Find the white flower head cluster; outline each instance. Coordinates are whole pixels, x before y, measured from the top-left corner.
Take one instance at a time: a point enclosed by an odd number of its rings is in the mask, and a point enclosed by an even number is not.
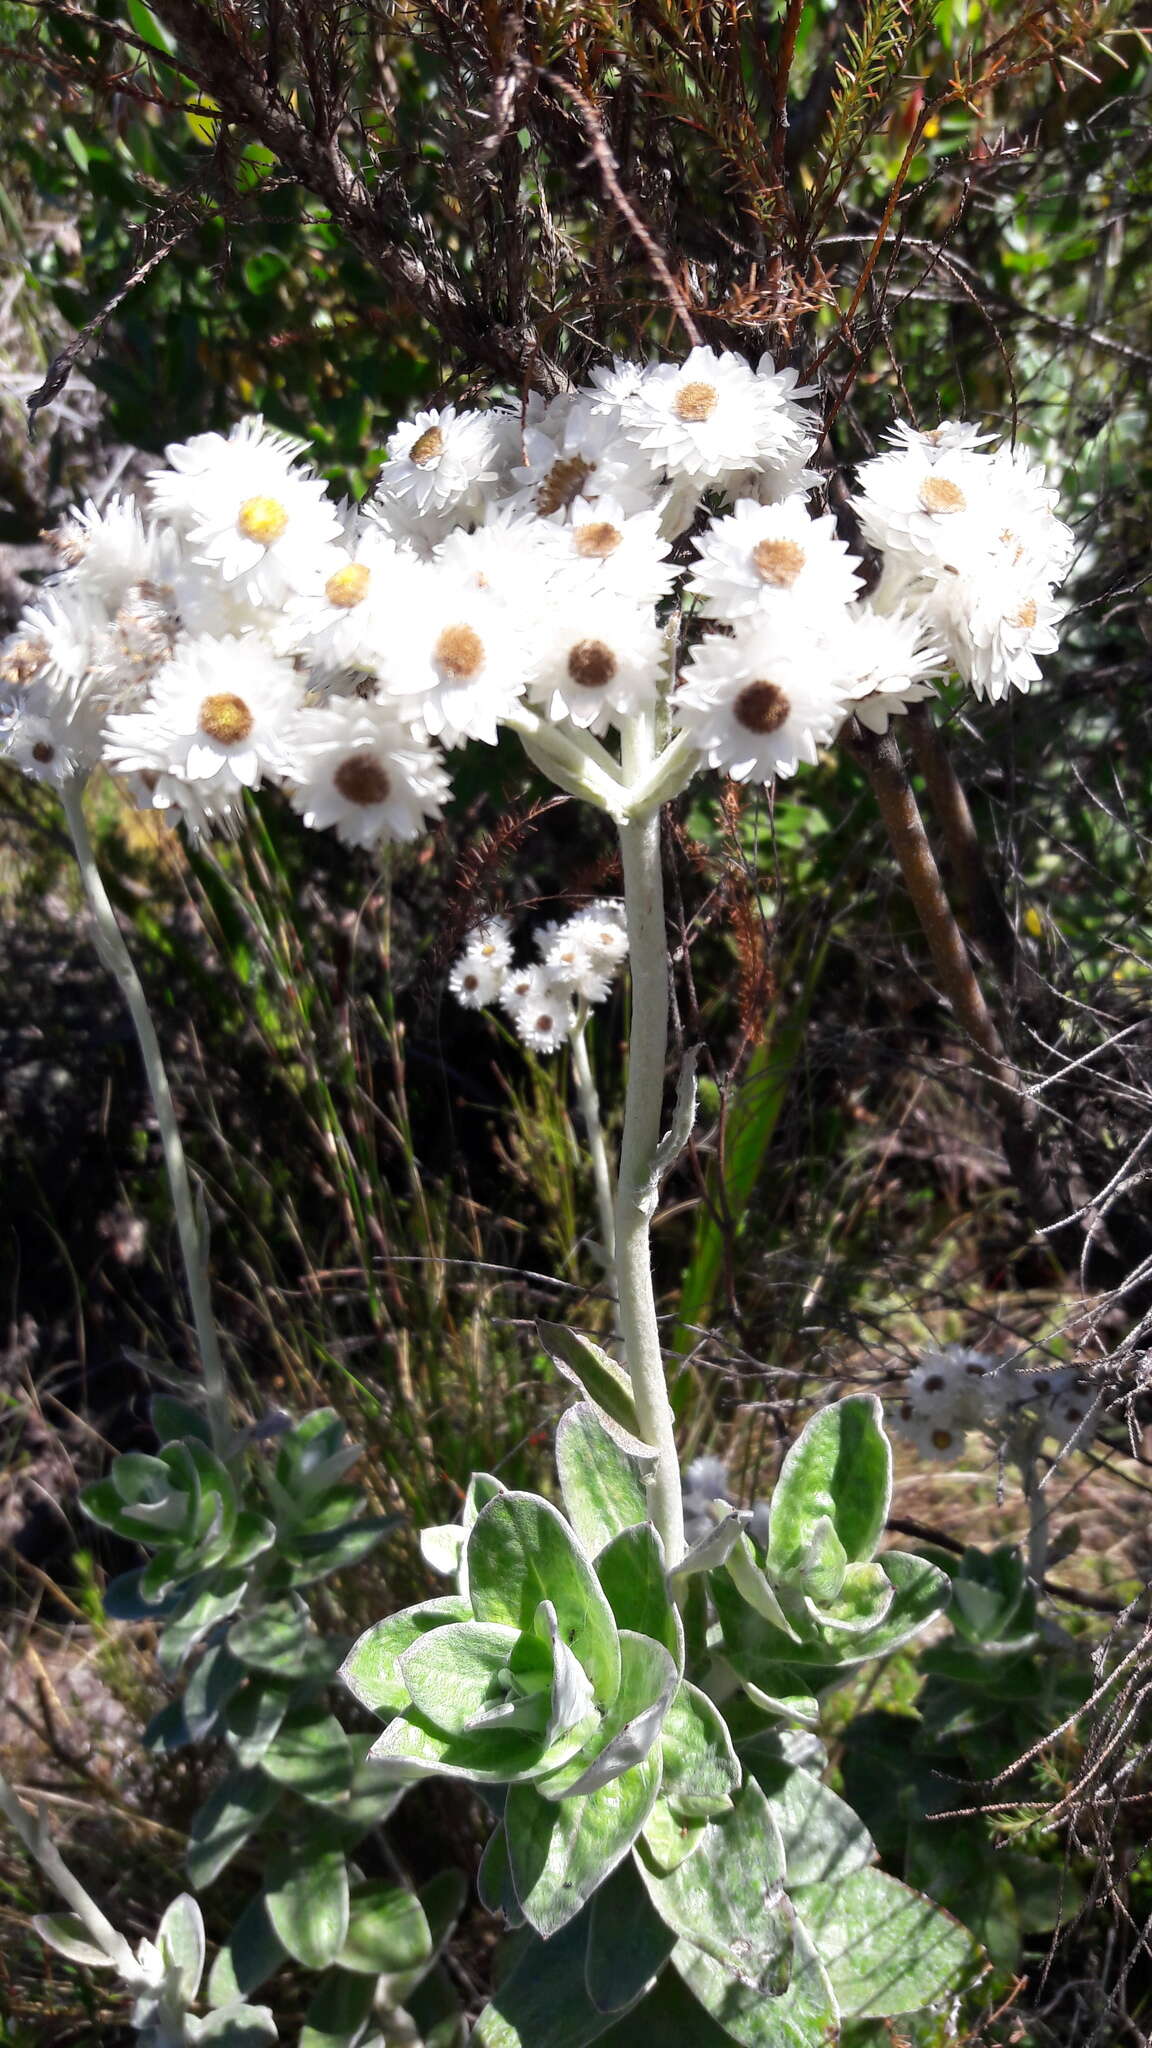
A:
[[[1023,451],[1003,446],[988,451],[979,429],[967,423],[951,423],[925,434],[901,424],[893,433],[893,449],[860,466],[856,508],[865,537],[884,554],[884,573],[875,603],[887,611],[911,602],[920,607],[953,666],[980,696],[1000,701],[1013,687],[1025,692],[1040,675],[1038,656],[1055,650],[1061,610],[1054,593],[1072,561],[1073,535],[1056,515],[1057,492],[1046,483],[1043,469]]]
[[[589,1008],[604,1001],[628,954],[622,903],[606,899],[588,906],[563,923],[550,922],[535,933],[536,961],[514,965],[507,919],[493,919],[478,927],[450,972],[449,987],[464,1008],[478,1009],[497,1004],[507,1014],[520,1040],[536,1053],[549,1054],[562,1048]]]
[[[1054,1440],[1061,1447],[1092,1435],[1096,1403],[1076,1371],[1070,1368],[1033,1369],[955,1344],[925,1352],[907,1379],[891,1418],[894,1427],[926,1458],[948,1463],[962,1454],[968,1432],[979,1429],[999,1443],[1014,1435],[1026,1434]]]
[[[235,829],[247,791],[279,784],[305,822],[361,847],[420,835],[449,797],[451,752],[468,743],[494,744],[503,725],[553,732],[569,763],[638,716],[659,710],[667,735],[683,734],[685,762],[767,784],[814,760],[850,717],[879,732],[953,664],[986,696],[1029,685],[1039,654],[1055,644],[1053,584],[1068,561],[1069,541],[1039,470],[1015,452],[986,450],[972,427],[900,432],[897,448],[863,467],[858,508],[866,536],[886,553],[878,599],[862,600],[860,568],[828,513],[809,509],[819,417],[794,371],[701,345],[680,362],[614,362],[580,389],[515,410],[444,407],[421,412],[390,435],[374,494],[359,508],[333,499],[300,441],[252,418],[169,447],[141,505],[122,497],[72,513],[56,537],[58,569],[0,650],[0,722],[7,755],[28,775],[59,783],[100,763],[124,777],[135,800],[203,832]]]

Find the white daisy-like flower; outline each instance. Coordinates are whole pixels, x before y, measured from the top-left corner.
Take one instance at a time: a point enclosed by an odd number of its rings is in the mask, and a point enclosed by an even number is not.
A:
[[[846,693],[851,699],[849,710],[868,730],[881,734],[887,731],[891,716],[904,714],[909,706],[935,695],[931,677],[943,675],[949,666],[947,655],[935,639],[924,613],[899,611],[888,614],[878,613],[865,603],[851,606],[830,627],[828,638],[839,656]]]
[[[551,937],[543,954],[543,963],[558,984],[590,1004],[597,1004],[603,1001],[610,991],[612,976],[595,957],[590,943],[576,919],[559,928]]]
[[[578,727],[600,731],[615,717],[625,718],[656,702],[666,651],[665,639],[650,606],[641,607],[617,595],[594,593],[559,604],[554,615],[540,616],[535,625],[535,647],[529,694],[556,720],[568,718]]]
[[[460,411],[452,404],[444,408],[418,412],[414,419],[403,423],[387,440],[388,461],[378,480],[373,502],[378,505],[396,503],[403,516],[442,527],[482,517],[487,487],[497,480],[500,470],[500,447],[494,416],[480,411]]]
[[[510,966],[505,970],[503,982],[497,999],[501,1008],[513,1019],[521,1004],[533,997],[533,993],[541,994],[551,987],[551,978],[539,979],[542,970],[530,964]]]
[[[762,505],[752,499],[740,499],[729,516],[715,519],[695,543],[698,559],[686,589],[706,600],[711,612],[730,621],[773,610],[820,617],[833,608],[854,601],[860,588],[859,561],[838,536],[833,516],[810,517],[802,501],[793,499],[778,505]]]
[[[1054,1395],[1044,1413],[1045,1434],[1054,1439],[1061,1448],[1075,1441],[1082,1447],[1090,1441],[1095,1432],[1100,1400],[1088,1386],[1078,1382]]]
[[[600,403],[579,392],[555,409],[550,406],[537,423],[526,422],[522,434],[522,460],[507,479],[512,503],[547,520],[569,511],[578,500],[596,505],[601,497],[609,497],[618,510],[636,515],[653,509],[652,462],[622,432],[619,405],[614,401]]]
[[[151,769],[129,774],[125,779],[128,792],[138,809],[160,812],[169,826],[183,824],[191,837],[197,840],[213,836],[237,837],[245,819],[238,794],[222,786],[218,777],[209,781],[196,781]]]
[[[524,693],[528,663],[523,641],[510,612],[486,591],[429,566],[416,565],[419,572],[405,586],[405,606],[394,618],[387,645],[380,650],[376,666],[386,693],[404,717],[421,722],[432,737],[453,748],[470,738],[494,745],[499,724]]]
[[[623,905],[612,900],[595,904],[577,913],[569,923],[569,929],[577,932],[588,949],[595,965],[608,974],[616,971],[628,956],[628,944]]]
[[[919,429],[904,421],[895,421],[887,436],[900,449],[922,455],[931,462],[946,454],[973,450],[995,439],[995,435],[981,429],[978,424],[962,421],[943,422],[933,429]]]
[[[60,564],[64,580],[82,580],[84,587],[114,608],[131,586],[167,583],[177,564],[180,549],[177,535],[167,526],[144,518],[137,500],[116,493],[100,508],[91,500],[73,509],[48,538]]]
[[[988,562],[978,571],[965,575],[943,573],[924,606],[933,628],[948,650],[956,669],[980,697],[1000,702],[1014,688],[1025,694],[1042,673],[1036,656],[1056,651],[1059,642],[1056,628],[1064,610],[1047,585],[1026,566],[997,566]]]
[[[575,1022],[576,1011],[571,992],[559,984],[547,968],[542,966],[527,969],[527,989],[515,1003],[506,1003],[514,1027],[520,1040],[533,1051],[544,1054],[555,1052],[568,1040]]]
[[[291,665],[275,656],[258,638],[186,637],[154,679],[148,700],[141,710],[110,716],[105,726],[106,758],[113,770],[129,774],[144,771],[173,775],[193,783],[217,784],[227,796],[243,787],[254,788],[267,776],[277,777],[285,771],[285,729],[300,705],[300,681]]]
[[[476,956],[502,971],[512,966],[512,949],[509,920],[504,917],[494,917],[483,922],[470,934],[466,950],[468,954]]]
[[[794,774],[800,762],[816,763],[819,747],[829,742],[843,719],[846,701],[836,665],[820,641],[782,632],[773,621],[752,620],[738,625],[731,635],[713,634],[693,651],[671,705],[678,724],[690,734],[710,766],[722,768],[735,779],[767,782]]]
[[[382,648],[389,642],[395,613],[414,602],[420,573],[414,553],[396,543],[380,527],[365,523],[341,548],[331,548],[322,563],[322,581],[317,589],[290,597],[284,611],[285,630],[290,643],[323,669],[374,671]]]
[[[350,699],[302,709],[284,734],[291,802],[309,828],[335,828],[343,843],[368,848],[383,840],[407,840],[421,835],[428,821],[439,817],[451,785],[437,753],[422,736],[401,725],[393,706]]]
[[[1047,483],[1043,466],[1025,450],[1004,445],[992,454],[989,475],[989,500],[993,518],[981,537],[973,535],[973,548],[964,550],[962,562],[976,564],[980,539],[993,560],[1015,568],[1027,564],[1033,574],[1047,583],[1058,582],[1064,577],[1072,561],[1076,542],[1070,528],[1057,517],[1058,491]]]
[[[916,1450],[921,1456],[936,1462],[951,1462],[962,1455],[965,1446],[966,1432],[954,1419],[920,1412],[910,1400],[904,1400],[888,1415],[892,1425]]]
[[[480,1009],[492,1003],[500,993],[504,979],[503,963],[485,957],[482,953],[467,950],[455,963],[449,975],[449,988],[463,1007],[471,1009]]]
[[[630,599],[634,603],[654,603],[669,592],[678,572],[666,562],[670,543],[661,535],[659,514],[652,510],[630,514],[618,500],[607,494],[592,500],[582,496],[546,522],[544,547],[548,560],[555,564],[567,592],[608,593]]]
[[[932,577],[939,573],[967,532],[987,518],[992,470],[991,457],[965,444],[927,444],[920,437],[859,466],[859,493],[853,501],[864,537],[887,555],[899,557],[912,575]]]
[[[953,1344],[925,1352],[906,1382],[905,1396],[922,1416],[954,1425],[961,1430],[980,1424],[1001,1411],[1005,1400],[1005,1381],[997,1358],[973,1348]]]
[[[455,586],[471,585],[521,612],[547,603],[547,590],[556,573],[550,545],[550,528],[530,509],[507,503],[489,507],[484,524],[471,530],[455,529],[436,546],[434,561],[446,571]]]
[[[0,754],[30,779],[59,787],[92,762],[77,745],[68,720],[60,707],[38,711],[30,707],[14,710],[0,725]]]
[[[279,605],[290,593],[318,587],[328,546],[340,538],[341,522],[336,508],[327,497],[325,483],[300,463],[301,444],[266,429],[261,419],[242,420],[229,436],[205,435],[167,449],[171,469],[153,473],[149,479],[157,509],[180,526],[192,559],[213,567],[225,583],[240,583],[245,596],[255,604]]]
[[[778,371],[766,355],[755,372],[744,357],[698,345],[681,364],[649,364],[634,389],[618,400],[624,435],[647,456],[654,476],[668,476],[700,491],[713,486],[723,490],[754,469],[763,471],[791,462],[814,437],[813,417],[797,401],[808,393],[798,387],[795,371]]]

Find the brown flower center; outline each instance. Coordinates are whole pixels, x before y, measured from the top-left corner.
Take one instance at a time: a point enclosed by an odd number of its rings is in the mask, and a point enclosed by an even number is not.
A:
[[[226,692],[211,695],[204,699],[200,707],[199,718],[200,731],[209,739],[224,747],[239,745],[249,737],[254,723],[253,714],[244,700],[234,693]]]
[[[558,459],[538,486],[536,494],[536,506],[540,517],[547,517],[562,509],[566,509],[581,495],[584,486],[594,469],[594,465],[579,456]]]
[[[791,702],[785,691],[770,680],[757,680],[743,688],[734,701],[733,709],[737,722],[750,732],[762,735],[771,735],[786,722],[791,710]]]
[[[409,459],[418,466],[427,466],[438,459],[444,451],[444,437],[440,427],[433,425],[427,429],[415,440],[409,451]]]
[[[940,1428],[933,1431],[931,1439],[933,1446],[942,1452],[951,1448],[954,1442],[954,1433],[946,1429]]]
[[[787,539],[764,539],[752,549],[752,563],[762,581],[777,587],[789,587],[794,584],[804,568],[806,559],[805,550],[795,542]]]
[[[348,756],[337,767],[333,776],[333,785],[339,795],[351,804],[368,807],[384,802],[390,794],[391,784],[387,772],[375,756],[367,752],[358,752]]]
[[[932,513],[952,514],[966,509],[967,501],[963,490],[948,478],[931,473],[921,482],[920,497],[925,509]]]
[[[618,666],[617,659],[611,648],[601,641],[588,639],[577,642],[569,651],[567,662],[568,676],[578,687],[586,689],[602,689],[616,676]]]
[[[55,759],[56,753],[55,747],[46,741],[41,740],[35,743],[31,750],[33,760],[42,765],[47,765]]]
[[[1012,622],[1015,626],[1031,630],[1037,624],[1037,606],[1034,600],[1028,599],[1021,605]]]
[[[674,400],[672,409],[677,418],[685,423],[704,423],[711,417],[719,401],[719,395],[714,386],[700,380],[683,384]]]
[[[434,658],[438,665],[452,677],[466,681],[477,673],[484,661],[484,645],[478,633],[468,624],[455,624],[444,629],[437,640],[434,651]]]
[[[282,536],[288,526],[288,513],[282,504],[274,497],[258,495],[245,500],[240,509],[237,520],[238,531],[246,538],[265,546],[271,545]]]
[[[587,523],[575,529],[573,535],[574,549],[578,556],[587,559],[605,558],[612,554],[621,543],[623,536],[617,527],[607,521]]]
[[[11,643],[0,655],[0,681],[8,686],[23,687],[34,679],[47,660],[48,650],[44,642],[35,636]]]
[[[358,562],[349,562],[333,573],[326,581],[325,594],[330,604],[340,609],[350,609],[360,604],[366,596],[372,575],[366,564]]]
[[[554,1019],[550,1013],[541,1013],[535,1020],[535,1029],[541,1033],[550,1034],[554,1028]]]

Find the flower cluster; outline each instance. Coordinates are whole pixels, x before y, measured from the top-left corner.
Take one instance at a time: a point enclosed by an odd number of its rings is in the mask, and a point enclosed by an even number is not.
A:
[[[1092,1434],[1095,1402],[1074,1368],[1024,1369],[1014,1360],[1003,1361],[980,1351],[955,1344],[926,1352],[907,1379],[891,1418],[894,1427],[925,1457],[945,1463],[961,1455],[968,1431],[979,1429],[999,1442],[1012,1435],[1026,1434],[1064,1446]]]
[[[1072,545],[1037,467],[961,422],[924,434],[899,428],[896,449],[863,465],[857,516],[885,563],[876,597],[862,598],[861,564],[814,499],[818,414],[791,370],[698,346],[681,363],[614,363],[579,390],[520,409],[423,411],[392,434],[374,493],[361,507],[334,501],[300,443],[256,418],[170,446],[143,507],[124,497],[75,511],[56,536],[59,569],[0,650],[0,706],[9,757],[28,774],[57,783],[100,762],[125,778],[136,800],[203,832],[235,828],[246,790],[279,783],[305,821],[363,847],[421,834],[449,796],[451,751],[470,741],[492,744],[506,724],[586,759],[598,738],[657,708],[688,762],[767,784],[814,760],[850,717],[879,732],[952,666],[993,698],[1034,679],[1037,655],[1055,646],[1053,590]]]
[[[591,1007],[604,1001],[628,953],[623,904],[608,899],[593,904],[563,923],[548,922],[534,933],[538,961],[515,966],[507,919],[491,919],[476,930],[450,973],[449,987],[464,1008],[479,1009],[497,1003],[509,1017],[521,1041],[537,1053],[554,1053],[566,1042]]]

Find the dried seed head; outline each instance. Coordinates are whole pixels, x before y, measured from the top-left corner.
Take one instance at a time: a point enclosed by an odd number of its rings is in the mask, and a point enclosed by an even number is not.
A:
[[[284,506],[274,497],[258,495],[245,500],[241,506],[237,519],[238,530],[246,538],[265,546],[271,545],[282,536],[288,526],[288,514]]]
[[[440,427],[433,425],[422,433],[412,445],[409,451],[409,459],[418,466],[428,466],[439,458],[444,450],[444,437]]]
[[[770,680],[757,680],[741,689],[732,706],[736,721],[751,733],[767,736],[779,730],[787,720],[791,709],[790,699],[781,687]]]
[[[249,737],[254,725],[253,714],[244,700],[235,693],[225,692],[210,695],[202,701],[199,713],[199,729],[206,737],[224,747],[239,745]]]
[[[1035,627],[1038,615],[1036,601],[1028,598],[1020,607],[1011,622],[1015,626],[1029,630]]]
[[[621,543],[623,537],[619,529],[609,521],[588,522],[573,530],[573,543],[576,554],[585,559],[604,559],[611,555]]]
[[[385,802],[390,794],[391,783],[388,773],[378,759],[372,753],[361,751],[350,755],[340,762],[333,775],[333,785],[339,795],[348,802],[363,807],[368,807]]]
[[[584,486],[594,470],[594,465],[579,455],[556,460],[538,486],[536,494],[536,507],[540,517],[548,517],[560,510],[568,508],[583,492]]]
[[[0,682],[10,687],[24,687],[34,680],[48,659],[48,649],[44,641],[36,637],[29,637],[12,643],[0,653]]]

